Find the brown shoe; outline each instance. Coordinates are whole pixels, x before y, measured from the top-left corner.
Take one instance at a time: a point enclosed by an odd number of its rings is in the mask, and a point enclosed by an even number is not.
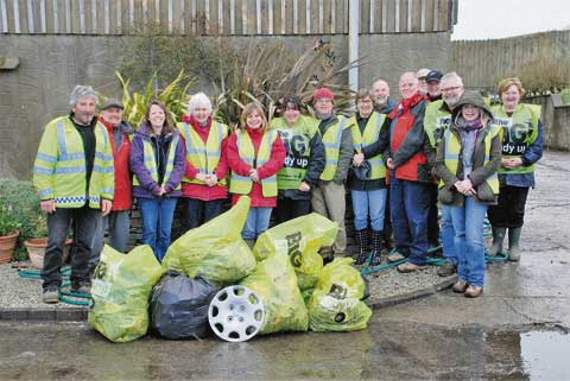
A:
[[[457,272],[457,268],[456,267],[453,263],[446,261],[437,271],[438,276],[443,277],[447,277],[451,276]]]
[[[414,272],[418,270],[421,270],[425,268],[425,266],[421,266],[408,262],[407,262],[397,266],[397,270],[402,273],[409,273]]]
[[[468,286],[467,282],[460,280],[459,280],[454,283],[452,288],[453,292],[458,293],[464,293],[468,287]]]
[[[483,290],[481,287],[471,286],[472,285],[468,286],[464,293],[464,296],[470,298],[476,298],[480,296],[482,294]]]
[[[394,253],[387,256],[388,263],[389,262],[396,262],[405,259],[406,257],[402,254],[398,252],[394,252]]]

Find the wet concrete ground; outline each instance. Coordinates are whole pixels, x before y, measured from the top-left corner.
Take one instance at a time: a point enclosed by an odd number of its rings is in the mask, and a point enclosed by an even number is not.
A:
[[[165,341],[148,337],[130,344],[112,344],[82,324],[68,324],[0,325],[3,332],[0,353],[0,379],[86,379],[109,380],[132,379],[143,380],[202,379],[280,379],[284,380],[299,379],[526,379],[564,380],[570,377],[567,360],[570,349],[570,337],[562,329],[550,326],[522,326],[506,329],[485,327],[477,325],[458,327],[404,322],[384,321],[380,318],[374,320],[368,330],[347,334],[293,334],[262,337],[247,343],[234,344],[222,342],[212,338],[200,342],[190,341]]]
[[[569,217],[570,205],[570,154],[549,153],[538,167],[538,188],[530,194],[523,238],[524,251],[521,262],[489,266],[484,296],[473,301],[447,290],[425,299],[375,311],[367,330],[348,334],[293,334],[259,337],[248,343],[230,344],[213,338],[202,341],[170,342],[149,337],[130,344],[112,344],[82,324],[58,324],[0,323],[0,379],[268,379],[534,379],[563,380],[570,379],[570,294]]]

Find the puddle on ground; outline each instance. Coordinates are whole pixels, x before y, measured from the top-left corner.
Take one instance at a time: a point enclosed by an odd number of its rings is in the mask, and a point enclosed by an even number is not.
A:
[[[533,331],[520,334],[521,359],[524,370],[528,375],[530,380],[567,380],[570,376],[570,335],[561,333],[557,331]]]

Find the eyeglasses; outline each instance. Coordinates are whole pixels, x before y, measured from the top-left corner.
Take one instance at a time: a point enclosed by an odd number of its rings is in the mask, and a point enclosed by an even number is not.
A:
[[[442,92],[447,92],[456,91],[462,89],[462,87],[460,86],[454,86],[456,87],[440,88],[441,93]]]

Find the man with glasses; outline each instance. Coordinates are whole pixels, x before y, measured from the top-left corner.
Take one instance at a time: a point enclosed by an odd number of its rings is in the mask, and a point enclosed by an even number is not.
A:
[[[463,95],[464,89],[462,78],[455,72],[446,73],[441,79],[440,84],[440,90],[442,95],[442,99],[429,104],[426,110],[424,121],[424,127],[427,135],[426,146],[425,150],[427,154],[429,163],[434,166],[437,147],[443,137],[446,128],[450,127],[451,121],[451,115],[455,106],[459,101]],[[443,253],[446,262],[438,271],[438,275],[445,277],[453,275],[456,271],[457,263],[457,258],[454,245],[454,236],[455,234],[451,220],[451,215],[448,208],[442,208],[442,217],[441,226]]]

